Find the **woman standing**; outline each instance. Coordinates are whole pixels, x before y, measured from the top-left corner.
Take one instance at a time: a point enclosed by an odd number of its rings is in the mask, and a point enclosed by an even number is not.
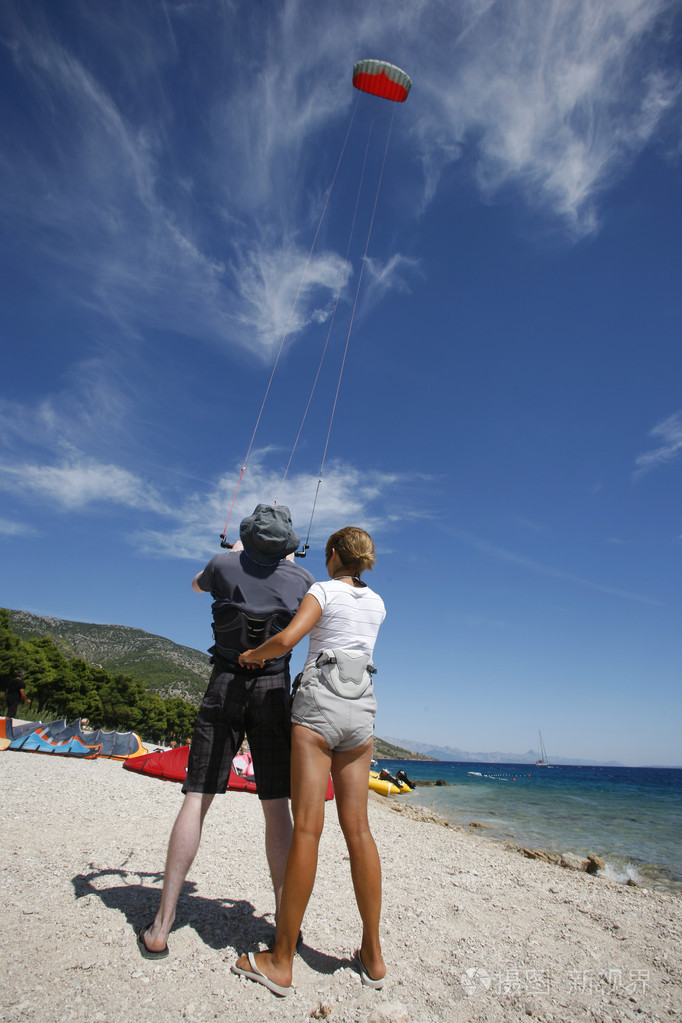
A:
[[[291,789],[294,830],[286,868],[276,938],[272,951],[241,956],[232,970],[284,996],[291,986],[293,960],[302,920],[314,885],[320,839],[324,821],[325,792],[331,770],[340,823],[348,849],[355,894],[363,926],[361,945],[355,954],[364,986],[382,988],[386,971],[379,939],[379,923],[381,906],[381,867],[367,815],[368,787],[376,708],[372,682],[372,656],[378,630],[385,617],[384,601],[361,580],[361,574],[375,565],[374,541],[363,529],[348,526],[331,535],[326,546],[326,567],[331,581],[312,585],[293,620],[282,632],[239,657],[241,665],[262,665],[264,661],[287,653],[308,634],[310,647],[292,709]]]

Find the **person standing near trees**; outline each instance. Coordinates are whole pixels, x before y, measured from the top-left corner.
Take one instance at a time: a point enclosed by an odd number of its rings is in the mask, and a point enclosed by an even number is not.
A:
[[[194,728],[183,792],[186,796],[170,836],[161,901],[155,919],[138,933],[138,947],[143,958],[158,959],[168,955],[167,938],[175,918],[176,905],[186,877],[198,849],[204,820],[215,794],[226,792],[232,761],[247,735],[253,761],[257,792],[265,818],[265,842],[278,916],[282,884],[293,827],[289,808],[291,735],[289,651],[269,662],[264,668],[254,671],[239,664],[239,656],[286,626],[293,618],[315,577],[292,561],[300,539],[293,529],[288,507],[260,505],[240,525],[241,550],[217,554],[194,579],[191,587],[198,593],[210,592],[214,599],[212,607],[215,643],[211,650],[214,667]]]
[[[7,716],[13,718],[17,716],[18,706],[20,702],[25,705],[30,705],[31,701],[26,695],[25,690],[25,671],[19,670],[16,675],[7,686],[5,694],[5,702],[7,710]]]

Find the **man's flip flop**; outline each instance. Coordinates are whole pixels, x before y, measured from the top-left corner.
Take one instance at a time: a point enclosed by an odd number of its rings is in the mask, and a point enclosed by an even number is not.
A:
[[[355,958],[358,964],[361,978],[361,982],[363,986],[376,990],[381,990],[383,987],[385,982],[385,978],[378,979],[376,980],[371,978],[363,962],[359,948],[355,953]]]
[[[169,955],[169,951],[167,943],[163,950],[159,951],[153,951],[148,949],[144,940],[144,936],[151,927],[152,923],[142,928],[137,935],[137,940],[139,951],[144,958],[151,960],[157,960],[165,958]]]
[[[260,971],[255,962],[255,957],[253,952],[249,952],[247,956],[252,970],[243,969],[234,964],[230,967],[232,972],[262,985],[278,996],[283,997],[289,993],[290,987],[277,984]]]

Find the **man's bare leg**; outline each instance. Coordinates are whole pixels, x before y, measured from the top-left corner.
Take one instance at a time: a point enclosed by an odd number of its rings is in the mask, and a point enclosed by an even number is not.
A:
[[[286,865],[293,829],[292,820],[287,797],[278,799],[262,800],[261,805],[265,820],[265,847],[274,891],[276,912],[275,917],[278,921],[281,899],[281,895]]]
[[[204,819],[214,797],[213,794],[190,792],[185,795],[183,804],[173,827],[169,841],[161,900],[154,922],[143,935],[144,943],[149,951],[161,951],[166,947],[168,936],[174,921],[177,902],[185,880],[199,847]]]

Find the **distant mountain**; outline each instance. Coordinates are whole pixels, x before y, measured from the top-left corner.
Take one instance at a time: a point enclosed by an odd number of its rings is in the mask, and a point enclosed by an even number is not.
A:
[[[207,654],[175,643],[168,639],[126,626],[89,624],[39,616],[23,611],[9,610],[12,630],[23,640],[40,637],[49,637],[66,657],[82,657],[91,664],[99,665],[111,674],[122,673],[132,675],[144,683],[149,691],[164,697],[180,697],[198,705],[202,699],[210,674],[210,661]]]
[[[373,748],[373,757],[377,759],[402,760],[427,760],[434,759],[426,755],[391,743],[375,736]]]
[[[535,750],[530,749],[524,753],[498,752],[470,752],[454,747],[446,746],[442,747],[412,740],[391,737],[387,737],[385,741],[423,754],[432,759],[444,761],[461,762],[528,764],[535,764],[540,756]],[[624,766],[614,761],[607,762],[581,759],[574,759],[549,756],[550,763],[558,765],[613,766]]]

